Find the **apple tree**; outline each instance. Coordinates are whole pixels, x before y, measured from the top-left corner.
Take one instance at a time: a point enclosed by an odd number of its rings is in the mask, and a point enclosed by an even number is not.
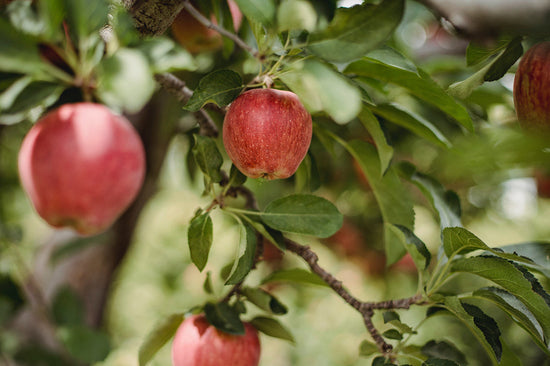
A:
[[[461,2],[446,0],[210,0],[206,1],[114,0],[2,0],[0,12],[0,365],[244,365],[541,365],[550,358],[550,225],[550,161],[548,157],[550,128],[550,5],[536,0]]]

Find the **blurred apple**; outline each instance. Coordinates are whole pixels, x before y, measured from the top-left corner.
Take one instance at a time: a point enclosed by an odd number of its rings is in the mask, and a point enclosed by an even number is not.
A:
[[[539,169],[535,171],[534,176],[537,189],[538,196],[542,198],[550,198],[550,173]]]
[[[173,366],[219,366],[223,365],[232,366],[258,366],[260,357],[260,343],[257,330],[249,323],[244,322],[245,330],[245,334],[241,336],[225,333],[219,330],[209,323],[204,315],[195,315],[185,319],[176,332],[172,345],[171,353]]]
[[[417,272],[417,268],[412,257],[410,253],[406,253],[400,260],[396,262],[391,266],[392,270],[394,270],[398,272],[401,272],[411,274],[416,274]]]
[[[194,54],[198,53],[219,50],[222,46],[222,37],[220,33],[215,30],[210,29],[201,23],[186,10],[184,8],[176,17],[171,27],[172,33],[174,37],[185,49]],[[240,28],[243,16],[236,3],[232,0],[227,1],[231,14],[235,32]],[[215,15],[211,15],[210,18],[213,23],[218,24]]]
[[[71,227],[83,235],[92,235],[104,231],[116,220],[135,198],[143,182],[145,171],[145,155],[141,139],[129,121],[122,116],[115,114],[103,105],[92,103],[77,103],[64,105],[50,112],[40,119],[30,130],[24,139],[19,152],[18,163],[20,177],[22,185],[37,212],[46,222],[55,227]]]

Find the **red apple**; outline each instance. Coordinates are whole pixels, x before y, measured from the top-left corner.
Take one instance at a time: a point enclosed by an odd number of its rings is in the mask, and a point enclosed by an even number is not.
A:
[[[145,158],[143,145],[138,134],[127,119],[112,112],[103,105],[91,103],[64,104],[44,116],[33,126],[24,139],[18,157],[19,172],[22,185],[37,212],[46,222],[55,227],[71,227],[83,235],[92,235],[104,231],[116,220],[135,198],[143,182],[145,170]]]
[[[228,155],[238,169],[244,174],[252,178],[279,179],[287,178],[294,174],[309,149],[312,136],[312,118],[295,94],[291,92],[271,89],[252,89],[240,95],[230,106],[225,117],[223,127],[223,142]]]
[[[550,42],[543,42],[535,45],[528,50],[522,57],[515,75],[513,95],[518,120],[521,126],[528,131],[550,133]]]
[[[171,27],[172,33],[175,39],[185,48],[191,53],[195,54],[198,53],[219,50],[222,46],[222,37],[220,33],[215,30],[210,29],[201,23],[192,15],[184,9],[177,15]],[[228,4],[231,14],[235,31],[239,30],[243,16],[237,4],[232,0],[228,0]],[[217,24],[216,18],[213,14],[210,18],[213,23]]]
[[[245,334],[241,336],[228,334],[217,329],[209,323],[204,315],[195,315],[185,319],[178,329],[173,340],[171,353],[173,366],[258,366],[260,357],[260,343],[257,330],[250,323],[244,323],[245,329]]]
[[[550,172],[547,171],[542,169],[537,169],[535,172],[534,176],[537,189],[538,196],[542,198],[550,198]]]

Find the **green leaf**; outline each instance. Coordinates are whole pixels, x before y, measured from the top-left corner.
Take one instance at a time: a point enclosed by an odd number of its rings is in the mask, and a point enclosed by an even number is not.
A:
[[[314,54],[320,57],[333,62],[346,62],[363,56],[369,51],[378,47],[390,36],[402,20],[404,9],[404,0],[386,0],[375,6],[366,3],[349,8],[341,8],[337,9],[335,16],[327,28],[321,31],[310,34],[308,41],[308,49]]]
[[[329,115],[337,123],[344,124],[352,120],[361,111],[361,94],[358,88],[340,73],[329,66],[319,61],[312,59],[306,59],[294,63],[280,76],[281,80],[295,93],[298,95],[301,101],[310,113],[314,113],[323,111]]]
[[[36,40],[29,36],[20,33],[4,19],[0,18],[0,48],[0,71],[7,72],[15,72],[33,75],[45,75],[45,64],[40,57]]]
[[[191,54],[169,38],[163,37],[156,37],[143,40],[139,43],[139,49],[147,58],[153,72],[156,73],[171,72],[177,70],[184,70],[195,71],[197,67],[196,63]]]
[[[469,43],[466,52],[466,56],[467,66],[473,66],[480,63],[487,61],[492,57],[496,56],[507,48],[510,41],[510,39],[500,39],[497,43],[489,47],[485,44],[476,43],[475,41]]]
[[[72,326],[60,328],[58,332],[60,340],[61,340],[70,354],[77,359],[86,363],[95,363],[104,360],[110,352],[110,341],[108,336],[104,332],[92,329],[85,326]]]
[[[247,176],[246,176],[241,172],[239,170],[234,164],[232,164],[230,170],[229,182],[228,184],[235,187],[243,185],[246,181],[247,180]]]
[[[245,328],[239,317],[239,313],[235,309],[225,302],[221,302],[216,304],[210,303],[205,304],[204,308],[204,312],[208,322],[220,330],[230,334],[239,335],[245,335]]]
[[[353,76],[361,76],[371,78],[383,82],[396,84],[406,89],[413,95],[423,101],[437,108],[453,118],[469,131],[473,131],[473,122],[465,107],[460,104],[448,94],[425,72],[418,68],[418,73],[395,66],[386,64],[372,58],[366,57],[352,63],[345,69],[344,73]]]
[[[303,284],[315,285],[327,287],[328,286],[318,275],[314,273],[304,269],[295,268],[293,269],[288,269],[276,271],[273,272],[261,281],[261,284],[264,284],[272,282],[291,282]]]
[[[279,6],[277,12],[277,24],[279,32],[290,30],[298,30],[302,29],[304,30],[313,31],[317,23],[317,14],[314,7],[310,2],[303,0],[284,0]]]
[[[400,225],[412,231],[414,224],[414,216],[413,203],[409,193],[400,181],[394,168],[390,167],[382,177],[379,159],[376,149],[370,144],[364,141],[354,140],[344,146],[357,161],[368,180],[380,208],[385,225],[385,248],[387,260],[389,265],[400,259],[405,253],[405,249],[402,244],[401,238],[393,232],[393,225]]]
[[[496,248],[504,252],[527,258],[528,258],[532,261],[531,263],[523,262],[524,265],[531,270],[537,271],[543,274],[547,277],[550,277],[550,242],[529,242],[504,246]]]
[[[18,285],[14,282],[12,278],[4,274],[0,273],[0,330],[3,323],[11,319],[12,315],[22,307],[24,303],[24,299],[22,295]]]
[[[438,358],[429,358],[424,363],[423,361],[422,366],[459,366],[461,365],[451,360]]]
[[[53,42],[58,41],[62,36],[62,23],[65,15],[64,0],[45,0],[37,3],[38,11],[40,15],[40,18],[43,22],[43,26],[42,37]]]
[[[74,291],[69,287],[62,287],[56,294],[52,303],[52,311],[56,324],[64,326],[80,325],[84,324],[84,310],[82,301]]]
[[[272,24],[275,16],[276,10],[275,4],[274,0],[235,0],[243,14],[248,18],[258,23],[267,25]]]
[[[449,141],[437,127],[430,122],[419,115],[415,114],[409,110],[407,110],[396,104],[381,104],[377,105],[367,104],[367,106],[374,114],[378,115],[391,122],[407,129],[419,136],[439,146],[448,148],[451,145]]]
[[[91,2],[87,0],[64,0],[65,20],[67,22],[68,28],[77,41],[80,49],[84,49],[87,44],[87,38],[93,34],[99,34],[99,30],[108,23],[108,19],[109,5],[106,0],[99,0]]]
[[[359,350],[359,355],[362,357],[368,357],[374,354],[379,352],[379,348],[378,347],[375,343],[365,340],[363,340],[360,345]]]
[[[243,287],[241,292],[248,300],[262,310],[267,311],[273,314],[278,315],[283,315],[287,313],[287,307],[283,304],[275,297],[271,294],[264,290],[259,288]]]
[[[431,358],[450,360],[454,361],[457,365],[462,365],[466,364],[466,358],[464,354],[453,344],[447,341],[440,341],[430,340],[422,347],[421,352],[427,356]]]
[[[248,223],[241,223],[241,238],[239,246],[238,258],[235,262],[229,277],[224,284],[229,285],[233,285],[242,281],[253,267],[256,252],[257,240],[256,232],[254,230]]]
[[[160,323],[150,332],[149,332],[139,349],[139,366],[145,366],[150,361],[151,361],[156,354],[174,335],[185,318],[184,314],[172,314]]]
[[[133,113],[139,112],[149,100],[154,92],[156,85],[147,59],[143,53],[134,49],[124,48],[120,48],[112,55],[104,59],[100,64],[98,68],[98,85],[97,94],[106,104],[116,109],[121,109]]]
[[[196,216],[191,220],[188,232],[188,242],[192,261],[201,272],[206,265],[213,238],[213,224],[208,212]]]
[[[380,163],[380,171],[382,176],[388,168],[393,157],[394,150],[387,142],[386,138],[382,129],[379,122],[372,112],[367,108],[363,108],[358,116],[358,118],[369,133],[373,140],[378,152]]]
[[[384,332],[383,332],[382,336],[383,336],[386,338],[396,340],[402,340],[403,338],[403,336],[398,330],[394,329],[390,329]]]
[[[196,134],[194,134],[194,144],[192,151],[193,156],[197,164],[201,170],[212,182],[219,183],[223,178],[220,170],[223,163],[223,158],[217,147],[216,143],[212,138]]]
[[[490,301],[500,308],[513,320],[521,327],[525,329],[530,334],[532,338],[543,351],[550,355],[550,350],[545,342],[545,336],[542,327],[537,319],[524,303],[511,293],[503,289],[495,287],[486,287],[474,291],[472,296]]]
[[[192,96],[184,107],[184,109],[194,112],[200,110],[206,103],[214,103],[221,107],[225,106],[232,102],[241,92],[244,86],[240,75],[232,70],[217,70],[203,77],[200,81],[198,86],[194,91]]]
[[[397,320],[398,321],[400,321],[400,317],[398,313],[394,311],[386,311],[383,313],[383,317],[384,323],[386,323]]]
[[[489,280],[502,287],[510,293],[522,301],[525,306],[532,312],[541,325],[546,339],[550,339],[550,296],[542,287],[536,278],[523,267],[516,263],[494,256],[476,256],[478,257],[462,258],[453,260],[451,264],[451,272],[464,272],[473,274]]]
[[[502,346],[500,342],[498,327],[492,318],[489,317],[478,308],[474,309],[473,305],[467,304],[466,308],[457,297],[451,296],[447,296],[445,299],[444,307],[449,311],[466,326],[484,348],[489,356],[493,365],[498,366],[502,351]]]
[[[31,1],[12,1],[7,7],[7,12],[11,23],[19,32],[37,36],[42,34],[44,30],[44,23],[33,10]]]
[[[459,227],[453,227],[443,229],[443,236],[442,240],[445,253],[448,258],[452,258],[456,255],[469,253],[478,250],[490,250],[490,248],[480,239],[466,229]]]
[[[283,326],[278,320],[272,318],[264,317],[256,317],[249,322],[258,330],[263,333],[269,336],[285,340],[295,344],[295,339],[288,329]]]
[[[311,195],[299,194],[295,194],[272,201],[261,214],[262,220],[269,226],[274,229],[286,232],[315,236],[323,238],[331,236],[341,227],[343,220],[343,216],[331,202],[321,197]]]
[[[422,240],[417,237],[411,230],[401,225],[395,225],[395,228],[399,229],[403,233],[404,237],[404,242],[407,249],[413,259],[415,266],[421,270],[427,269],[431,261],[431,254]]]
[[[211,271],[208,271],[206,275],[205,281],[203,283],[203,290],[208,294],[212,294],[214,293],[212,279]]]
[[[416,171],[416,167],[409,163],[401,163],[400,170],[406,178],[416,185],[430,202],[438,214],[441,228],[442,230],[448,227],[457,227],[462,226],[461,219],[461,208],[459,199],[456,193],[447,190],[436,180],[432,177]]]

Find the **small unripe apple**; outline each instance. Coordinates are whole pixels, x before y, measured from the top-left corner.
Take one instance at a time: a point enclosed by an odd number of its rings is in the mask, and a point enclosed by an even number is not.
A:
[[[294,174],[307,153],[311,142],[312,134],[312,121],[311,116],[293,92],[270,89],[252,89],[240,95],[230,106],[224,119],[223,130],[223,142],[228,155],[238,169],[244,174],[252,178],[279,179],[287,178]]]
[[[528,131],[550,133],[550,42],[543,42],[535,45],[528,50],[522,57],[515,75],[513,94],[516,111],[520,125]]]
[[[18,161],[19,172],[22,185],[37,212],[46,222],[55,227],[71,227],[83,235],[92,235],[104,231],[116,220],[135,198],[143,182],[145,171],[145,157],[144,150],[140,137],[127,119],[110,111],[106,106],[93,103],[78,103],[64,105],[48,113],[33,126],[25,137],[19,152]]]
[[[245,330],[245,335],[233,335],[220,331],[208,322],[205,316],[201,315],[195,315],[185,319],[176,332],[172,345],[171,353],[173,366],[258,366],[260,357],[260,343],[257,330],[249,323],[244,322]]]

